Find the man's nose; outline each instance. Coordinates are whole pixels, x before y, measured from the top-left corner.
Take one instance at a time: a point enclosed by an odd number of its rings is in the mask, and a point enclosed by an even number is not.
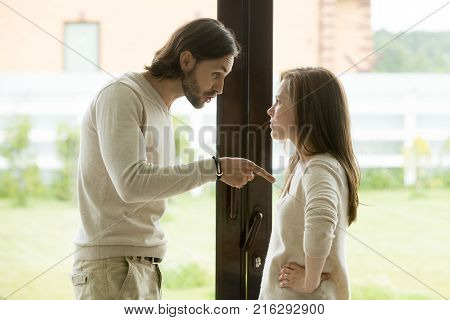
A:
[[[217,92],[218,96],[219,95],[223,93],[224,80],[220,80],[216,82],[213,89]]]

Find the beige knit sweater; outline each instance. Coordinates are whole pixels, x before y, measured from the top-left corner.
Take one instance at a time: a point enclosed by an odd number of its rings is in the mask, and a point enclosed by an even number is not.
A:
[[[346,175],[344,170],[337,160],[328,154],[321,154],[312,157],[304,166],[300,162],[296,168],[290,185],[289,192],[278,202],[273,224],[272,232],[264,268],[260,294],[260,299],[350,299],[350,290],[346,255],[346,233],[348,222],[348,191]],[[326,258],[323,272],[331,273],[331,279],[322,282],[318,288],[310,294],[303,294],[295,293],[290,288],[279,288],[278,274],[285,263],[293,262],[305,267],[305,254],[312,257]]]
[[[167,240],[160,226],[159,220],[164,213],[166,205],[165,198],[182,193],[216,179],[214,160],[209,159],[183,165],[174,165],[174,140],[171,114],[160,96],[141,73],[127,73],[117,80],[112,82],[100,91],[83,117],[81,128],[81,143],[78,173],[78,195],[81,224],[74,240],[77,247],[75,258],[89,260],[120,256],[147,256],[163,258],[166,252]]]

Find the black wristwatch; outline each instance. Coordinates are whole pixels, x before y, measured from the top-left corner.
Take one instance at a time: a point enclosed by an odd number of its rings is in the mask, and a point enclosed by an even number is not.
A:
[[[223,171],[222,171],[220,159],[214,156],[212,158],[214,159],[216,167],[216,172],[217,180],[220,180],[223,174]]]

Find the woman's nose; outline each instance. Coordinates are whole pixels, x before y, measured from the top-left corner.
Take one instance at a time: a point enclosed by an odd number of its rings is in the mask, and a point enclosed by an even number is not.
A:
[[[267,114],[270,116],[274,115],[273,114],[273,106],[272,106],[267,110]]]

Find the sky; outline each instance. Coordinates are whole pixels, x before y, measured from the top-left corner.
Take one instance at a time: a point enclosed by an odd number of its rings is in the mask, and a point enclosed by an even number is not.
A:
[[[392,32],[399,32],[407,29],[440,7],[445,5],[445,7],[415,27],[410,31],[450,31],[450,2],[447,0],[371,0],[372,14],[372,30],[385,29]]]

